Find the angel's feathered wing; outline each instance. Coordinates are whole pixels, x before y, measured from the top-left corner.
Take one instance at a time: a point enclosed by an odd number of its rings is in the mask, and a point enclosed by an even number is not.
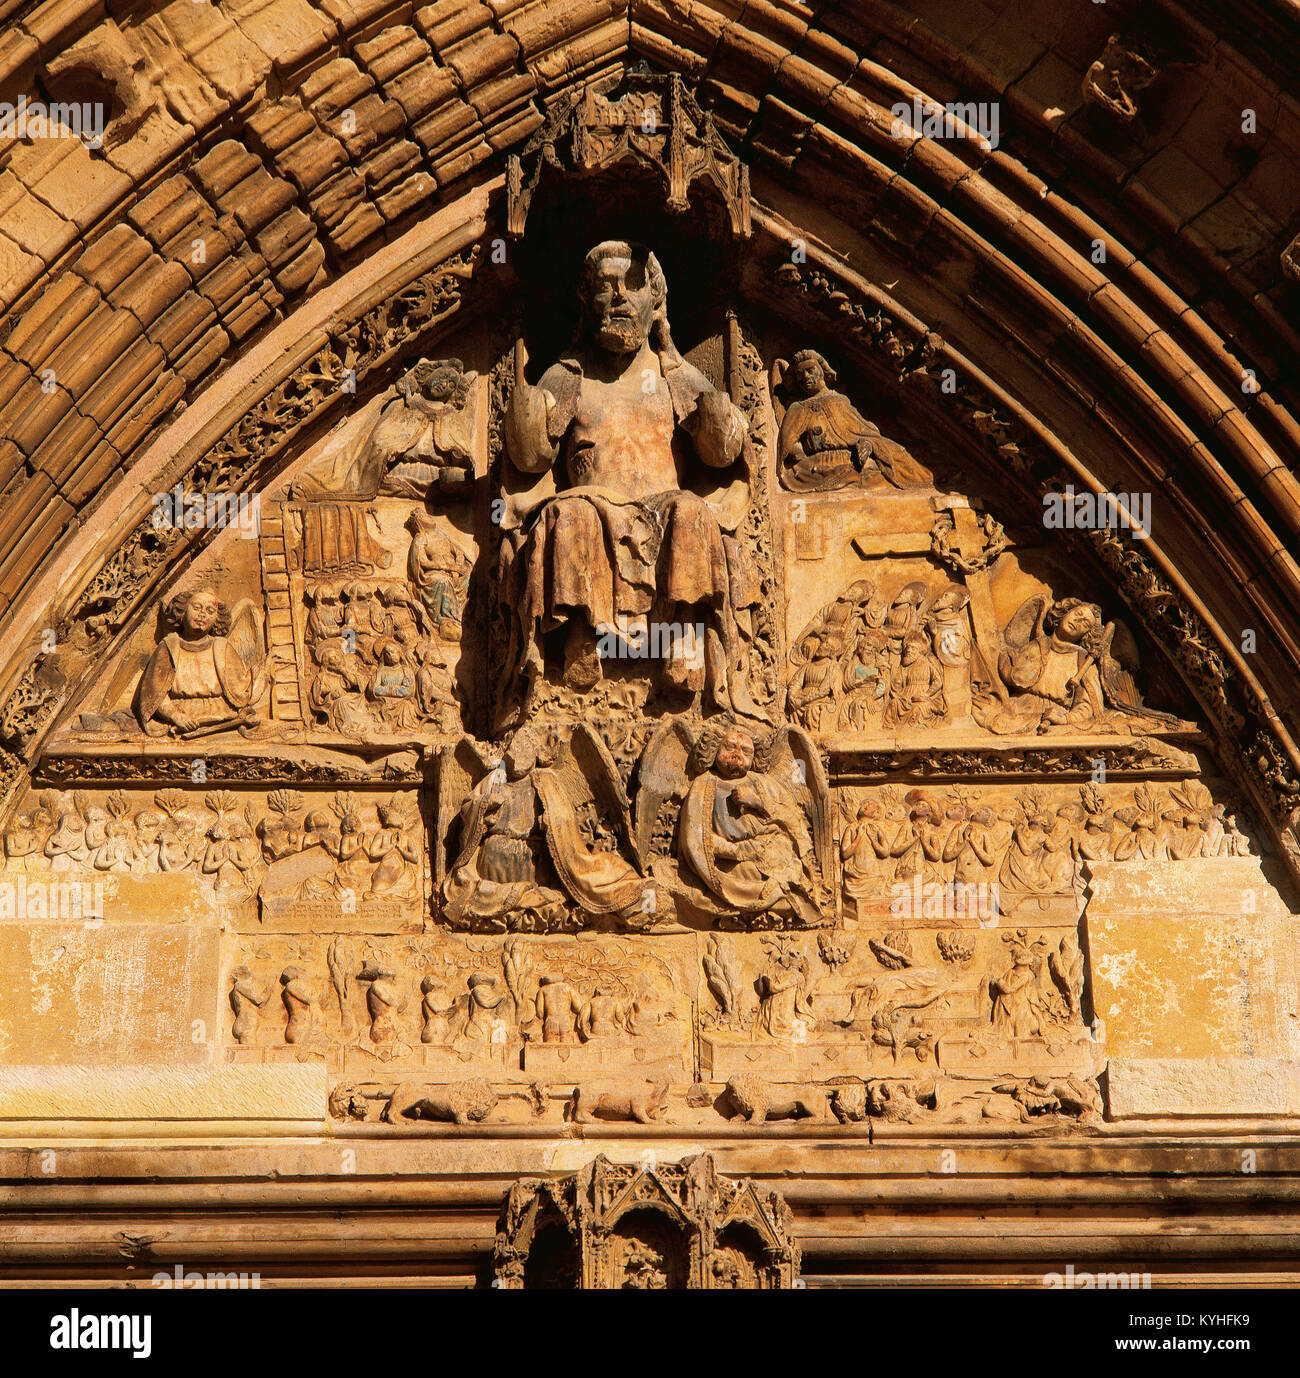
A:
[[[1142,705],[1141,696],[1130,668],[1136,668],[1136,649],[1126,628],[1119,634],[1119,623],[1108,623],[1102,634],[1097,660],[1099,676],[1106,698],[1113,706],[1124,709],[1139,709]],[[1130,650],[1128,656],[1123,655],[1126,647]]]
[[[680,719],[673,718],[665,721],[650,737],[641,759],[635,810],[635,848],[642,859],[649,857],[654,833],[663,803],[684,798],[689,786],[687,765],[695,744],[695,738],[688,726]]]
[[[1106,698],[1113,706],[1123,709],[1138,709],[1142,707],[1142,700],[1134,679],[1116,660],[1109,656],[1103,656],[1099,664],[1099,675]]]
[[[232,611],[227,643],[238,655],[248,669],[255,672],[260,668],[266,657],[262,609],[249,598],[239,600]]]
[[[791,726],[781,730],[773,744],[768,772],[789,786],[806,816],[819,868],[824,879],[829,880],[832,874],[831,847],[831,813],[828,782],[820,755],[809,734],[801,727]]]
[[[1027,645],[1038,633],[1041,621],[1045,614],[1048,600],[1045,595],[1033,595],[1023,603],[1007,624],[1003,632],[1004,640],[1007,646],[1014,649],[1020,649]]]
[[[537,768],[533,777],[543,810],[547,846],[552,862],[568,894],[586,911],[597,914],[623,912],[643,900],[646,892],[639,861],[633,867],[625,853],[634,852],[628,806],[616,768],[602,740],[585,724],[578,724],[553,766]],[[611,822],[618,836],[614,846],[591,844],[580,823],[589,810]]]
[[[789,366],[788,361],[782,358],[778,358],[773,362],[769,375],[769,391],[773,406],[779,422],[785,412],[784,400],[781,396],[786,371]]]
[[[616,766],[603,739],[587,723],[579,723],[573,732],[568,744],[569,769],[565,775],[576,786],[579,780],[585,791],[590,793],[600,811],[613,820],[620,837],[635,858],[639,868],[641,863],[640,849],[633,832],[630,804]]]
[[[1108,701],[1118,708],[1151,719],[1172,724],[1179,721],[1178,715],[1145,706],[1135,675],[1139,665],[1139,655],[1136,642],[1128,626],[1121,619],[1107,624],[1107,636],[1098,666],[1099,676]]]
[[[472,737],[464,736],[453,746],[443,747],[439,754],[437,797],[436,837],[433,849],[436,881],[441,882],[446,875],[452,862],[460,865],[460,860],[477,847],[481,837],[461,835],[455,858],[449,855],[452,827],[467,797],[493,768],[494,762]],[[471,834],[475,831],[472,826],[467,830]]]

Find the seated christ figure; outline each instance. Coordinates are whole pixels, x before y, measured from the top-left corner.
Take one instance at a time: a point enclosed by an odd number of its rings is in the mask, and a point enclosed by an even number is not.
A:
[[[602,678],[602,657],[655,655],[665,684],[741,710],[750,703],[737,646],[736,608],[754,600],[734,534],[748,500],[747,483],[736,473],[748,423],[737,407],[677,352],[668,330],[666,281],[654,255],[641,245],[612,240],[595,246],[585,258],[580,289],[581,324],[575,346],[547,369],[536,386],[526,383],[522,340],[516,356],[516,382],[506,414],[505,435],[508,459],[522,476],[537,476],[507,511],[501,561],[501,598],[513,615],[510,659],[530,684],[545,675],[548,638],[562,657],[562,682],[575,691],[588,692]]]

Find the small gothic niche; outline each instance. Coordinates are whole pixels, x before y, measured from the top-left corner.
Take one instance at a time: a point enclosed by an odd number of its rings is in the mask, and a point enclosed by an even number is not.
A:
[[[678,1290],[790,1289],[796,1285],[801,1259],[790,1208],[775,1190],[764,1192],[750,1181],[735,1181],[719,1175],[711,1154],[700,1154],[675,1163],[646,1166],[610,1163],[602,1154],[576,1174],[555,1180],[523,1179],[511,1187],[498,1228],[493,1266],[494,1286],[517,1290]]]

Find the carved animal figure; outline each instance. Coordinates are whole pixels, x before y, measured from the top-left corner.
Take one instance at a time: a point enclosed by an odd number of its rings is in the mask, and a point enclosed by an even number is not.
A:
[[[629,1121],[646,1124],[663,1119],[668,1096],[669,1079],[663,1078],[652,1083],[647,1082],[638,1087],[624,1087],[607,1090],[597,1090],[576,1085],[567,1108],[568,1117],[575,1123],[584,1124],[600,1120]]]
[[[751,1073],[737,1073],[727,1082],[727,1095],[736,1110],[750,1122],[764,1123],[770,1119],[809,1118],[823,1121],[827,1118],[828,1102],[826,1091],[818,1086],[790,1083],[767,1083]]]
[[[932,1083],[893,1079],[874,1079],[866,1085],[867,1113],[874,1117],[903,1122],[912,1122],[923,1118],[925,1109],[933,1103],[934,1087]]]
[[[496,1107],[499,1098],[490,1084],[484,1078],[475,1078],[440,1086],[398,1085],[380,1117],[387,1123],[396,1124],[403,1118],[451,1121],[458,1125],[480,1122]]]
[[[328,1101],[328,1108],[332,1117],[339,1119],[354,1119],[364,1121],[367,1116],[367,1097],[361,1089],[350,1083],[338,1084],[331,1092]]]
[[[860,1122],[866,1118],[869,1112],[867,1086],[862,1079],[854,1077],[835,1078],[830,1093],[830,1109],[840,1123]]]

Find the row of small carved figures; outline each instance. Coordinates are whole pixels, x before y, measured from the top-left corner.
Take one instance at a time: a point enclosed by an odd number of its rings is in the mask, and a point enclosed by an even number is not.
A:
[[[155,795],[156,808],[133,808],[120,790],[109,795],[104,806],[93,804],[78,790],[70,807],[55,791],[42,792],[36,810],[18,813],[3,833],[5,862],[44,862],[54,869],[85,868],[105,873],[150,874],[193,871],[218,881],[242,883],[276,861],[320,847],[335,863],[331,894],[352,879],[354,893],[375,897],[392,891],[412,875],[421,850],[409,805],[396,796],[375,806],[379,827],[366,828],[356,800],[345,792],[336,795],[330,808],[295,816],[304,803],[295,791],[273,791],[269,798],[270,811],[262,817],[250,803],[240,810],[236,796],[225,792],[210,793],[204,802],[215,818],[201,819],[180,809],[187,797],[179,790],[164,790]]]
[[[847,893],[867,881],[946,877],[946,867],[960,881],[995,880],[1010,889],[1047,889],[1068,884],[1077,860],[1177,859],[1249,855],[1251,846],[1234,819],[1194,781],[1159,797],[1151,786],[1137,786],[1133,805],[1108,808],[1094,786],[1081,787],[1081,802],[1053,808],[1040,797],[1021,796],[1018,811],[954,802],[944,810],[919,790],[910,791],[902,806],[874,799],[863,802],[839,841]],[[216,817],[205,821],[181,810],[188,797],[178,789],[157,792],[153,808],[132,808],[122,791],[114,791],[100,807],[78,790],[70,807],[56,791],[43,791],[34,810],[18,813],[3,833],[5,862],[43,860],[55,867],[82,866],[101,872],[148,873],[193,870],[218,879],[241,880],[265,865],[318,847],[361,880],[383,871],[381,890],[393,887],[421,851],[409,806],[396,796],[377,806],[378,828],[365,829],[356,800],[342,792],[329,808],[303,812],[303,797],[294,791],[273,791],[265,817],[227,792],[209,793],[204,803]]]
[[[655,1017],[640,999],[620,995],[611,986],[598,985],[586,996],[562,976],[541,975],[534,998],[519,1000],[494,974],[478,971],[467,977],[465,993],[453,994],[441,976],[430,973],[420,981],[420,1043],[455,1050],[458,1054],[484,1056],[514,1040],[573,1045],[618,1036],[636,1037],[651,1030]],[[398,1023],[411,1004],[393,968],[369,960],[353,978],[365,986],[370,1042],[376,1046],[401,1042],[402,1030]],[[285,1014],[284,1042],[297,1045],[320,1041],[313,1026],[320,1001],[302,966],[289,964],[278,977]],[[231,1034],[240,1045],[256,1043],[260,1011],[273,998],[275,982],[259,985],[246,963],[231,972],[230,1004],[235,1016]],[[346,1000],[351,983],[348,974],[331,965],[331,979],[346,1029],[348,1020]]]
[[[1024,1124],[1053,1115],[1091,1124],[1101,1117],[1102,1103],[1095,1081],[1079,1075],[1010,1077],[980,1086],[949,1079],[836,1077],[825,1083],[783,1082],[748,1072],[733,1075],[720,1093],[704,1083],[693,1084],[681,1098],[686,1108],[758,1124],[781,1120],[849,1124],[874,1119],[897,1123]],[[412,1121],[440,1121],[462,1126],[482,1123],[507,1099],[525,1100],[537,1120],[545,1116],[553,1100],[548,1088],[537,1084],[497,1088],[484,1077],[436,1085],[402,1082],[393,1087],[341,1084],[333,1089],[328,1105],[334,1118],[400,1124]],[[607,1121],[647,1124],[677,1122],[669,1115],[671,1081],[664,1079],[575,1085],[563,1104],[563,1119],[579,1125]]]
[[[406,646],[414,645],[433,629],[443,640],[452,641],[459,639],[465,585],[463,576],[449,574],[425,600],[406,582],[392,579],[373,584],[363,580],[346,581],[320,581],[306,590],[305,598],[309,606],[305,629],[307,645],[312,646],[335,640],[348,641],[353,651],[373,661],[372,648],[391,638]]]
[[[997,880],[1005,888],[1039,890],[1068,889],[1078,861],[1181,860],[1250,855],[1250,843],[1223,805],[1214,803],[1205,787],[1194,781],[1170,788],[1163,799],[1151,785],[1136,786],[1133,805],[1107,806],[1095,786],[1082,786],[1080,802],[1055,806],[1039,795],[1021,795],[1016,810],[952,800],[946,810],[917,789],[909,792],[901,805],[877,799],[863,801],[841,835],[840,846],[846,896],[869,880],[954,879],[964,882]]]

